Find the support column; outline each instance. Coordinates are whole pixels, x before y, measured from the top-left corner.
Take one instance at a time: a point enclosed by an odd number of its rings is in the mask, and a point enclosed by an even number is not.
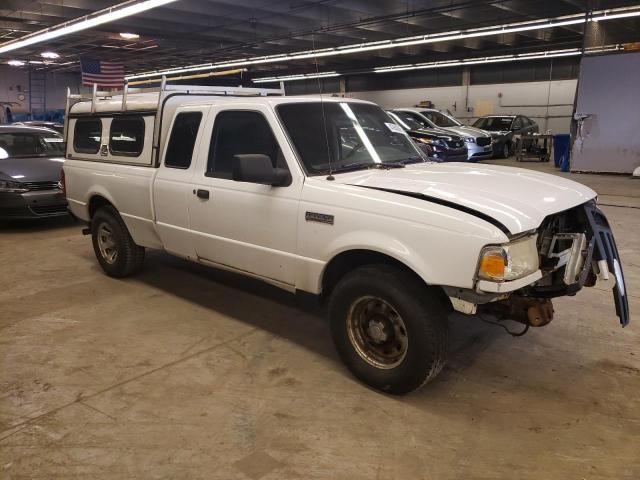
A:
[[[470,67],[467,66],[463,68],[462,77],[462,85],[465,98],[464,105],[465,117],[469,113],[471,108],[469,104],[469,96],[470,74]]]

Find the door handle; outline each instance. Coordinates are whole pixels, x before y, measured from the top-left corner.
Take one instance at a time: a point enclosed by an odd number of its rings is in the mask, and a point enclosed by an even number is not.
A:
[[[210,192],[207,190],[202,189],[198,189],[194,192],[198,198],[205,199],[209,199],[210,197]]]

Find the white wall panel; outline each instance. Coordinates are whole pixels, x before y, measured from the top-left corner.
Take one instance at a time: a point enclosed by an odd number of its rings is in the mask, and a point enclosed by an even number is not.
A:
[[[640,77],[640,53],[627,53],[623,54],[587,57],[583,61],[580,77],[580,86],[578,98],[577,113],[587,115],[575,141],[571,166],[572,171],[584,171],[630,173],[640,166]]]
[[[551,129],[553,133],[568,133],[577,80],[561,80],[563,81],[514,83],[482,85],[472,85],[468,87],[468,105],[472,110],[466,112],[466,87],[462,86],[359,92],[349,92],[347,96],[375,102],[386,108],[412,106],[423,100],[431,100],[437,108],[450,111],[464,122],[469,123],[480,115],[489,113],[502,114],[519,113],[532,117],[540,126],[542,130]],[[543,118],[547,115],[552,116],[562,116],[562,118]],[[546,106],[549,104],[566,104],[566,106]],[[497,97],[502,92],[502,98]]]

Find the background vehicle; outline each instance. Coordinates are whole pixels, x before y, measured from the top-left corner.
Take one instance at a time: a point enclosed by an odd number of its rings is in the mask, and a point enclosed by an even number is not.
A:
[[[0,126],[0,218],[40,218],[67,214],[67,202],[59,186],[59,181],[64,160],[64,145],[62,136],[50,129],[21,126]]]
[[[64,129],[64,125],[56,122],[31,120],[31,121],[16,122],[12,125],[20,125],[34,127],[41,127],[50,129],[62,134]]]
[[[403,112],[410,115],[418,122],[426,128],[438,128],[443,129],[454,135],[462,137],[467,145],[469,161],[477,161],[491,158],[492,154],[492,139],[488,132],[476,128],[463,125],[456,119],[438,110],[418,107],[412,108],[401,108],[393,109],[394,112]]]
[[[502,308],[527,325],[542,326],[552,320],[551,298],[575,293],[585,285],[592,285],[592,257],[604,274],[609,268],[620,280],[614,292],[621,323],[629,322],[624,282],[614,241],[605,217],[594,204],[595,192],[579,183],[537,172],[483,165],[426,162],[413,141],[376,104],[352,99],[266,96],[270,91],[219,87],[162,87],[159,91],[124,95],[109,94],[73,104],[67,115],[69,138],[63,176],[71,211],[89,224],[95,255],[103,270],[112,277],[123,277],[141,270],[146,248],[162,249],[187,259],[254,277],[291,292],[306,292],[326,301],[334,342],[341,358],[357,378],[377,389],[396,394],[408,393],[433,379],[445,365],[448,343],[447,315],[452,308],[468,314],[484,307],[499,314]],[[607,238],[607,248],[595,243],[595,238]],[[128,110],[127,99],[137,107]]]
[[[452,135],[445,130],[431,129],[426,129],[409,115],[403,112],[396,112],[388,111],[388,113],[397,125],[403,128],[430,160],[436,161],[457,162],[463,162],[467,161],[467,148],[463,139],[458,136]]]
[[[539,132],[539,128],[536,122],[522,115],[490,115],[477,119],[472,126],[490,132],[493,139],[493,150],[494,156],[499,156],[503,158],[507,158],[512,155],[515,147],[515,143],[513,139],[514,134],[530,134]]]

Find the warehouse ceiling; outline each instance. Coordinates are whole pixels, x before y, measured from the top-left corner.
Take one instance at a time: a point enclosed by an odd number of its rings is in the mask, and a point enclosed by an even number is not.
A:
[[[180,0],[121,20],[0,55],[3,62],[13,59],[41,61],[40,52],[53,50],[62,57],[44,67],[55,71],[78,70],[78,57],[85,55],[104,60],[119,60],[124,63],[127,74],[197,64],[339,46],[404,37],[584,13],[587,1],[592,9],[605,9],[637,5],[639,0],[493,0],[485,1],[463,0],[323,0],[315,1],[293,0]],[[249,76],[311,72],[316,68],[335,71],[376,66],[490,55],[582,47],[584,26],[579,24],[561,27],[442,42],[315,59],[311,58],[249,67]],[[107,0],[0,0],[0,44],[119,3]],[[640,41],[640,20],[636,17],[588,24],[587,44],[600,45]],[[134,40],[122,39],[120,32],[137,33],[140,37]]]

